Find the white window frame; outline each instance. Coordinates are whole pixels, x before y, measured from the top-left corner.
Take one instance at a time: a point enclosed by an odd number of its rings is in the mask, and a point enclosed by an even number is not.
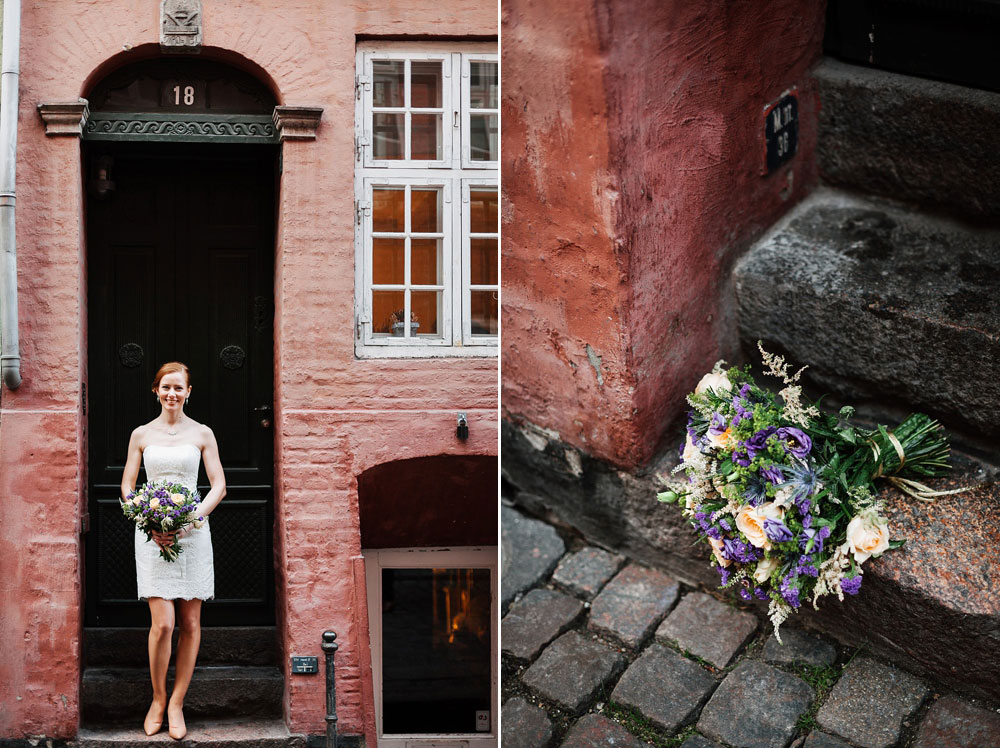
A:
[[[376,549],[362,550],[365,566],[373,681],[376,715],[377,748],[449,748],[456,745],[472,748],[497,748],[499,732],[498,617],[498,550],[496,546],[479,547]],[[382,728],[383,701],[382,696],[382,573],[383,568],[484,568],[490,570],[491,598],[490,620],[491,624],[490,731],[435,735],[424,734],[412,735],[392,734],[386,737]]]
[[[493,290],[495,289],[478,286],[473,290],[471,280],[471,239],[471,215],[469,210],[463,208],[461,237],[462,243],[462,261],[463,277],[461,286],[463,315],[462,316],[462,337],[464,346],[498,346],[500,336],[471,335],[471,291],[476,290]],[[462,199],[463,207],[470,205],[470,194],[473,189],[481,188],[496,189],[499,198],[499,182],[495,179],[462,179]],[[499,231],[487,235],[477,234],[477,238],[496,238],[499,252]],[[499,272],[498,283],[495,292],[498,297],[498,324],[499,322]]]
[[[462,55],[462,79],[461,83],[462,109],[462,168],[499,169],[499,161],[472,161],[471,156],[471,115],[473,111],[471,107],[471,62],[489,62],[496,63],[499,67],[499,59],[497,54],[475,54],[469,53]],[[499,108],[494,109],[475,109],[474,113],[487,115],[492,114],[496,115],[499,123]]]
[[[495,43],[447,43],[425,42],[389,43],[367,42],[358,46],[356,59],[357,81],[356,109],[355,228],[355,354],[361,358],[497,357],[499,336],[471,336],[468,254],[468,208],[466,184],[498,185],[498,162],[473,162],[465,157],[470,147],[468,110],[470,61],[498,62]],[[442,272],[445,287],[439,324],[440,338],[375,336],[372,312],[372,189],[373,185],[425,184],[446,185],[443,223]],[[373,60],[442,60],[443,159],[437,161],[374,160],[372,138]],[[409,103],[409,76],[410,62],[406,62],[404,105]],[[409,148],[409,124],[405,128]]]

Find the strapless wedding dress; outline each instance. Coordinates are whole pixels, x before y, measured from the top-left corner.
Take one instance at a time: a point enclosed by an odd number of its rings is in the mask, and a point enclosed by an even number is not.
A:
[[[212,599],[214,595],[214,558],[208,517],[201,529],[189,528],[189,533],[178,541],[182,551],[176,561],[168,562],[161,558],[159,546],[152,539],[147,542],[145,533],[135,527],[135,554],[138,596],[141,600],[156,596],[166,599]],[[201,456],[201,449],[191,444],[169,446],[149,445],[143,451],[143,460],[148,481],[165,480],[179,483],[193,491],[197,490],[197,479]]]

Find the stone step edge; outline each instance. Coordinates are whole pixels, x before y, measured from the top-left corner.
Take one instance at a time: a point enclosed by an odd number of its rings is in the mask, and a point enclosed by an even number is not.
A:
[[[198,661],[203,664],[224,664],[258,666],[278,666],[277,627],[250,627],[229,626],[203,628]],[[97,667],[140,666],[145,664],[147,656],[145,644],[149,631],[149,627],[85,627],[83,637],[83,667]],[[172,647],[176,649],[179,636],[179,628],[175,627],[172,637]]]

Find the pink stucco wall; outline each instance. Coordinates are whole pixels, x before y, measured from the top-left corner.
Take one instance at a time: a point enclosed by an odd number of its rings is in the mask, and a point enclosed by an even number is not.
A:
[[[287,654],[319,654],[322,630],[338,631],[338,710],[342,733],[365,733],[370,746],[375,744],[366,601],[360,550],[356,474],[383,461],[438,454],[497,454],[497,368],[495,359],[365,361],[355,359],[353,344],[354,253],[353,204],[354,65],[356,36],[482,37],[497,34],[496,4],[433,0],[339,4],[322,1],[274,2],[204,0],[204,55],[232,61],[265,78],[283,104],[324,107],[316,141],[286,143],[279,202],[275,272],[276,568],[278,619],[286,671],[285,714],[292,732],[321,733],[325,730],[323,679],[289,675]],[[23,4],[17,212],[23,385],[16,392],[3,391],[0,419],[0,548],[0,737],[73,736],[78,728],[83,564],[79,528],[85,506],[86,422],[79,401],[87,370],[84,243],[79,140],[47,137],[34,107],[40,102],[73,100],[120,61],[157,53],[159,4],[140,0],[107,0],[100,4],[43,0]],[[454,437],[457,410],[469,412],[471,438],[463,444]]]
[[[727,274],[735,258],[815,183],[816,93],[808,72],[821,54],[823,6],[803,0],[780,0],[765,7],[743,2],[686,3],[660,0],[545,3],[511,0],[503,4],[503,215],[504,325],[502,406],[505,417],[556,432],[559,439],[590,454],[627,467],[642,464],[659,450],[686,394],[717,358],[733,356],[738,345]],[[771,176],[761,176],[763,108],[793,86],[799,87],[800,147],[793,161]]]

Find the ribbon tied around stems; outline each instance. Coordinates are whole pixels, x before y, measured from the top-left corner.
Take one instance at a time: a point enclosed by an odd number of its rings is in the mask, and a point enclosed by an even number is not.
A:
[[[899,459],[900,463],[890,476],[883,472],[884,464],[881,458],[881,449],[873,439],[867,439],[871,446],[877,467],[876,472],[872,475],[872,479],[883,477],[891,484],[904,493],[921,501],[932,502],[935,497],[960,493],[970,490],[973,486],[943,491],[936,491],[925,484],[917,481],[900,477],[895,475],[904,467],[906,459],[903,447],[899,440],[891,431],[885,432]]]

